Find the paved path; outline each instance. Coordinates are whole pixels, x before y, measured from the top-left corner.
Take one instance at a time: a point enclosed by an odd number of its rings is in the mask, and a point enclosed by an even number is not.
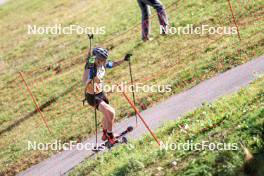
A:
[[[186,91],[171,97],[165,101],[160,103],[153,107],[146,110],[141,113],[152,129],[155,129],[161,126],[165,121],[178,119],[181,116],[194,109],[201,106],[205,102],[211,102],[222,96],[234,92],[247,85],[254,80],[261,74],[264,74],[264,55],[243,65],[237,67],[203,82],[192,88]],[[73,150],[71,151],[65,151],[57,154],[19,174],[22,176],[53,176],[67,174],[72,169],[86,158],[93,156],[93,152],[83,150],[81,151]],[[130,139],[136,139],[147,133],[147,132],[142,123],[135,130],[127,136]],[[130,118],[126,119],[115,126],[115,131],[121,131],[129,125],[135,125],[135,116]],[[83,143],[92,143],[95,141],[93,137]]]

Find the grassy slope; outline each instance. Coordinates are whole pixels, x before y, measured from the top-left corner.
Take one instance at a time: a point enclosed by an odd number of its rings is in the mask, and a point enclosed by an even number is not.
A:
[[[4,111],[0,111],[0,131],[7,129],[11,126],[16,126],[1,134],[0,149],[0,171],[12,174],[24,169],[51,155],[52,151],[44,152],[34,152],[25,150],[27,140],[42,142],[48,142],[58,139],[66,141],[86,138],[94,129],[92,112],[87,108],[83,108],[80,101],[82,97],[82,87],[80,81],[83,65],[74,63],[83,62],[84,57],[80,56],[87,44],[85,36],[72,35],[68,36],[30,36],[26,34],[26,24],[35,24],[40,25],[60,23],[66,25],[75,23],[88,26],[106,26],[107,35],[96,37],[96,42],[112,49],[111,54],[114,60],[132,50],[134,54],[133,68],[135,72],[134,76],[138,82],[153,84],[172,84],[173,92],[167,94],[147,93],[141,93],[137,95],[138,101],[150,106],[155,103],[185,89],[189,88],[206,79],[216,74],[248,61],[252,58],[263,54],[264,43],[263,26],[263,21],[251,22],[263,16],[263,1],[253,1],[243,5],[232,0],[240,26],[241,35],[243,40],[239,42],[236,36],[199,36],[189,35],[161,37],[157,35],[157,20],[153,20],[153,31],[155,39],[152,43],[143,44],[140,40],[140,26],[124,35],[117,37],[121,33],[140,21],[140,14],[137,4],[128,0],[114,0],[103,3],[96,1],[89,2],[85,1],[55,1],[51,3],[47,1],[33,1],[24,0],[18,2],[12,1],[1,7],[0,13],[1,19],[1,58],[7,67],[4,74],[0,75],[2,81],[0,87],[1,95],[0,100],[1,106]],[[180,2],[168,9],[171,23],[176,26],[188,24],[232,25],[230,15],[226,1],[222,0],[216,1],[199,1]],[[34,111],[34,106],[17,74],[18,69],[24,71],[25,77],[37,98],[39,104],[44,104],[50,100],[57,99],[43,110],[54,135],[49,135],[38,114],[26,117],[28,113]],[[117,110],[117,119],[121,119],[132,112],[125,100],[117,94],[110,94],[111,103]],[[106,79],[110,79],[109,83],[129,80],[127,66],[122,66],[114,70],[109,71]],[[62,73],[58,75],[44,69],[38,69],[46,65],[54,66],[59,60],[62,68]],[[175,1],[169,0],[163,0],[164,4],[168,5]],[[19,125],[15,125],[19,119],[23,119]],[[115,40],[108,41],[115,35]],[[17,82],[9,82],[16,78]],[[28,162],[23,158],[31,158]],[[19,13],[13,12],[19,9]]]
[[[264,152],[264,142],[263,138],[264,126],[264,78],[262,77],[253,84],[232,95],[222,98],[212,104],[206,104],[202,107],[190,113],[178,121],[168,123],[158,130],[157,135],[164,143],[183,143],[188,141],[193,141],[193,143],[202,143],[202,141],[209,141],[212,143],[222,142],[220,143],[239,143],[240,140],[244,142],[249,149],[254,153]],[[150,136],[146,136],[138,141],[135,141],[130,144],[135,147],[131,150],[125,145],[118,147],[107,153],[99,156],[96,160],[87,161],[76,168],[70,175],[163,175],[243,175],[241,171],[242,165],[244,161],[244,156],[243,151],[239,144],[239,151],[212,151],[206,150],[202,151],[188,150],[190,151],[176,150],[160,150]],[[186,127],[185,130],[179,126]]]

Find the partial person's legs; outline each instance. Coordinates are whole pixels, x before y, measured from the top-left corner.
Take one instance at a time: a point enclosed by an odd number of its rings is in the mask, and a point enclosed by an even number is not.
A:
[[[150,21],[149,17],[150,15],[150,10],[149,6],[145,3],[144,2],[143,0],[137,0],[139,5],[141,9],[142,19],[141,18],[142,24],[142,38],[144,41],[148,40],[150,31]]]
[[[169,24],[167,15],[165,11],[165,9],[162,3],[158,0],[143,0],[145,3],[151,6],[155,9],[156,9],[158,16],[160,25],[164,27],[162,28],[165,29],[166,29],[166,28]],[[163,30],[163,34],[164,33],[166,32]]]

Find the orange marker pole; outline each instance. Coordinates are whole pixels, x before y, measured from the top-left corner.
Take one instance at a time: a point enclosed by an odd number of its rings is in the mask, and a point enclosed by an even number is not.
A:
[[[241,38],[238,26],[236,21],[232,7],[230,0],[228,0],[229,9],[230,9],[232,15],[233,21],[236,27],[238,35],[239,40],[241,40]]]
[[[122,93],[128,102],[135,111],[137,115],[138,115],[145,126],[151,134],[152,136],[158,144],[159,146],[160,144],[160,142],[156,136],[152,131],[145,121],[143,117],[140,115],[139,111],[135,106],[133,102],[131,100],[126,94],[123,90]]]
[[[50,128],[49,128],[46,120],[44,115],[40,109],[38,104],[30,89],[27,84],[27,83],[24,78],[22,72],[19,72],[19,74],[27,89],[27,90],[31,97],[35,105],[37,110],[40,114],[42,118],[43,122],[44,120],[45,125],[47,128],[50,134],[51,134],[51,132]]]

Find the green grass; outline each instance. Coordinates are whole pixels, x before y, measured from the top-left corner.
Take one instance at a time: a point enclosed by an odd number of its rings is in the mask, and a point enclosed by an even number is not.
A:
[[[70,174],[71,176],[76,175],[80,176],[83,175],[140,175],[225,175],[239,175],[243,176],[242,167],[244,160],[244,154],[239,142],[242,141],[249,149],[254,154],[264,152],[263,134],[264,130],[264,78],[262,77],[249,86],[232,95],[223,98],[211,104],[205,104],[200,108],[188,114],[177,121],[171,121],[166,124],[157,131],[157,135],[163,143],[185,143],[191,140],[194,145],[204,141],[208,141],[215,144],[220,143],[233,144],[237,146],[238,150],[216,150],[212,151],[208,150],[170,150],[160,149],[149,134],[137,141],[133,141],[128,145],[119,146],[104,154],[99,155],[96,159],[90,159],[77,167]]]
[[[0,39],[1,47],[0,60],[6,66],[0,77],[0,103],[1,107],[0,116],[0,131],[5,131],[1,134],[0,147],[0,172],[12,175],[46,158],[55,152],[49,151],[45,152],[41,151],[34,152],[26,150],[27,140],[38,141],[45,143],[50,142],[56,139],[64,141],[85,139],[94,131],[93,112],[90,108],[82,106],[83,87],[80,80],[83,72],[84,54],[88,44],[86,36],[75,35],[45,36],[38,35],[32,36],[26,34],[27,24],[48,25],[59,23],[63,25],[76,24],[87,26],[106,26],[106,34],[102,36],[96,36],[94,43],[111,49],[111,59],[117,60],[129,51],[133,52],[133,68],[135,81],[147,84],[172,84],[172,92],[164,94],[152,93],[140,93],[136,95],[138,102],[142,102],[148,107],[172,95],[192,87],[202,81],[263,54],[264,45],[263,20],[252,21],[263,16],[263,1],[254,1],[240,4],[235,1],[231,1],[239,24],[242,41],[238,40],[237,36],[222,36],[216,35],[208,36],[186,35],[162,37],[158,35],[158,26],[156,16],[154,16],[152,28],[154,40],[148,43],[141,43],[140,38],[140,25],[123,35],[119,35],[140,22],[140,10],[136,2],[128,0],[114,0],[103,3],[99,1],[68,1],[64,0],[49,2],[37,0],[33,2],[28,0],[22,0],[18,2],[12,0],[0,7],[1,38]],[[185,25],[189,23],[197,25],[203,24],[233,26],[230,13],[227,5],[227,1],[223,0],[213,1],[200,0],[184,2],[180,1],[168,9],[171,24],[175,26]],[[44,106],[43,111],[48,120],[52,132],[51,136],[43,124],[39,113],[33,113],[35,108],[17,72],[22,71],[39,104]],[[117,109],[117,120],[134,113],[122,96],[117,93],[111,93],[109,97],[112,105]],[[127,64],[107,72],[106,83],[115,83],[130,80]],[[55,75],[52,70],[48,71],[46,66],[55,67],[59,62],[63,72]],[[168,6],[176,1],[168,0],[163,0],[164,5]]]

